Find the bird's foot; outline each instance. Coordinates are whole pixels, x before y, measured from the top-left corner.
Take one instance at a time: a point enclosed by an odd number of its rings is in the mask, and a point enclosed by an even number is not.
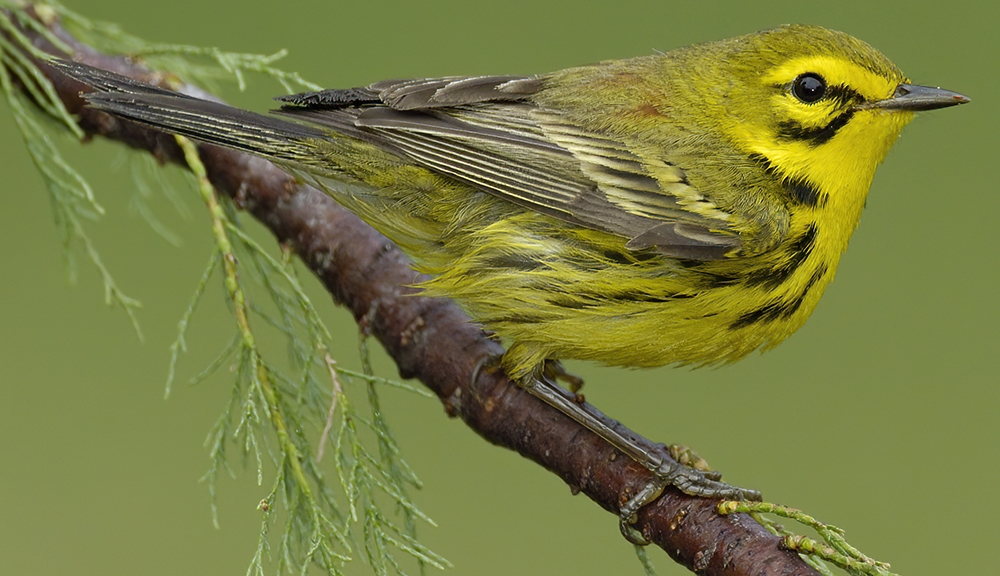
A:
[[[721,473],[710,468],[705,460],[685,446],[675,444],[667,447],[668,458],[659,455],[660,462],[655,468],[647,465],[654,477],[619,510],[621,534],[631,543],[637,546],[645,546],[650,542],[634,525],[638,520],[637,514],[640,509],[656,500],[667,486],[673,486],[685,494],[704,498],[734,500],[761,501],[761,495],[758,491],[729,485],[721,481]],[[651,458],[646,463],[652,463],[656,455],[648,454]]]
[[[579,392],[584,387],[584,380],[580,377],[567,371],[561,361],[548,359],[544,363],[543,372],[543,376],[553,382],[558,381],[564,382],[569,390],[578,397],[578,403],[583,401]]]

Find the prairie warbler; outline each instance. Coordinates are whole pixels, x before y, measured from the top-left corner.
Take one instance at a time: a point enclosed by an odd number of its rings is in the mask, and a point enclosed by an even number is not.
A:
[[[569,357],[632,367],[718,364],[779,344],[805,322],[831,279],[860,217],[875,170],[914,112],[969,102],[962,94],[911,84],[897,67],[872,47],[848,35],[818,27],[795,25],[634,59],[611,61],[534,76],[483,76],[381,81],[365,87],[284,96],[278,119],[179,94],[83,66],[63,63],[65,70],[96,90],[86,96],[90,106],[168,131],[266,157],[323,190],[398,244],[431,279],[422,284],[428,294],[455,298],[476,319],[509,343],[500,364],[512,378],[591,428],[683,490],[710,495],[747,494],[652,456],[587,418],[587,412],[541,384],[546,361]],[[626,507],[626,516],[659,492],[653,489]]]

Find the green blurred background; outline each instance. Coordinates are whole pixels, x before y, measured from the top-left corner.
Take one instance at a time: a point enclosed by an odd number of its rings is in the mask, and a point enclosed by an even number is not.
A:
[[[984,1],[950,9],[938,2],[771,2],[766,8],[742,2],[559,2],[543,0],[384,2],[177,0],[159,3],[128,0],[65,0],[71,8],[95,19],[113,21],[149,40],[264,53],[290,49],[282,65],[331,88],[353,86],[389,77],[542,72],[603,59],[640,55],[794,22],[814,23],[849,32],[881,49],[918,83],[939,85],[971,95],[970,106],[922,115],[909,127],[876,178],[865,215],[835,282],[808,324],[780,348],[721,369],[633,371],[570,365],[588,379],[587,399],[650,438],[692,445],[735,484],[761,489],[769,500],[801,508],[847,530],[851,542],[906,576],[995,572],[1000,473],[997,453],[1000,350],[997,164],[998,6]],[[210,463],[201,442],[226,401],[230,377],[225,373],[193,388],[181,384],[163,401],[169,344],[211,249],[208,227],[194,192],[186,193],[191,218],[180,218],[164,200],[152,201],[153,209],[184,242],[178,249],[155,234],[129,204],[135,190],[118,148],[100,141],[82,148],[66,140],[62,148],[92,183],[108,215],[86,228],[123,289],[145,303],[139,315],[146,341],[139,342],[123,312],[103,306],[101,281],[79,252],[77,284],[69,284],[48,199],[5,106],[0,106],[0,184],[5,202],[0,226],[0,574],[243,574],[256,545],[260,514],[254,508],[266,491],[236,459],[237,478],[219,483],[220,530],[211,524],[207,488],[197,481]],[[455,563],[454,574],[641,574],[612,517],[550,475],[515,454],[488,445],[459,422],[446,418],[439,402],[401,393],[386,393],[386,412],[408,460],[426,484],[415,500],[440,526],[421,528],[421,539]],[[192,325],[181,375],[187,378],[206,366],[233,331],[218,281],[214,282]],[[356,327],[309,277],[307,283],[322,312],[340,332],[339,359],[356,367]],[[264,110],[280,86],[255,78],[248,93],[225,92],[232,102]],[[651,552],[661,574],[686,574],[659,551]],[[394,367],[379,356],[380,373],[395,377]]]

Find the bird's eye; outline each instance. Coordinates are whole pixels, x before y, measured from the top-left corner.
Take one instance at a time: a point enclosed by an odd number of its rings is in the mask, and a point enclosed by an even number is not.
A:
[[[817,101],[823,97],[826,91],[826,82],[822,77],[814,73],[805,73],[798,76],[792,83],[792,93],[801,101],[805,103],[812,103]]]

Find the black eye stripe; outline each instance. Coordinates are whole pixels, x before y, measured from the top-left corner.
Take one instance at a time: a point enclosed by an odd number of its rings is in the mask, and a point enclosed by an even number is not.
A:
[[[827,87],[826,98],[837,101],[838,106],[844,107],[856,105],[867,101],[861,94],[852,88],[842,84]]]
[[[795,90],[796,84],[805,77],[819,76],[809,73],[801,75],[794,80],[791,86],[787,85],[776,85],[775,87],[790,92],[793,96],[806,105],[810,105],[820,101],[832,103],[834,108],[829,119],[825,124],[817,125],[804,125],[798,120],[789,118],[778,123],[778,129],[775,135],[784,140],[796,140],[805,142],[812,146],[818,146],[828,141],[851,120],[854,114],[854,107],[867,101],[860,93],[847,85],[841,84],[829,86],[823,85],[823,94],[814,100],[804,100],[801,94],[797,94]]]
[[[838,85],[827,86],[823,99],[835,100],[839,106],[856,105],[867,101],[867,99],[854,89],[844,84],[836,84]],[[791,92],[790,84],[774,84],[773,88],[783,91]]]

